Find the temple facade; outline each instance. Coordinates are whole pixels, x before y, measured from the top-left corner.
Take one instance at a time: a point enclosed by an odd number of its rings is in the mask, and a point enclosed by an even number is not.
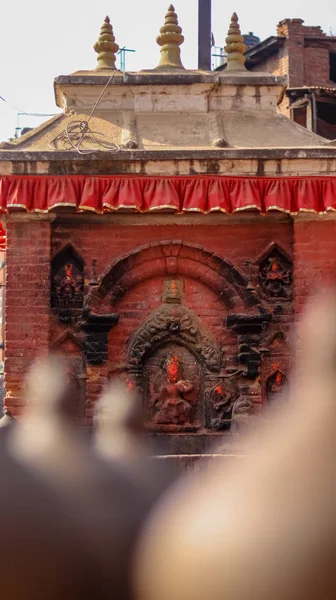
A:
[[[276,112],[278,103],[285,91],[286,79],[266,73],[247,71],[237,16],[233,14],[226,42],[228,65],[224,72],[189,71],[183,68],[180,47],[184,39],[174,8],[170,5],[157,40],[161,50],[157,69],[125,74],[115,70],[116,41],[109,19],[105,19],[97,44],[98,62],[96,71],[82,71],[55,78],[55,96],[62,113],[14,142],[0,144],[0,205],[6,238],[6,311],[5,364],[6,406],[14,416],[20,415],[24,375],[35,357],[58,351],[69,358],[77,394],[78,418],[90,429],[96,400],[112,378],[118,377],[137,390],[143,409],[144,422],[161,455],[201,454],[207,452],[214,440],[222,440],[223,453],[232,431],[281,395],[291,371],[293,356],[293,325],[311,290],[336,279],[336,150],[320,137]]]

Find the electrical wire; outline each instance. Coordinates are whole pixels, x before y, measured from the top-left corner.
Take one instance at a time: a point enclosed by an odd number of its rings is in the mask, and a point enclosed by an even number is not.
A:
[[[81,154],[91,154],[101,150],[103,147],[107,151],[118,153],[121,147],[117,144],[103,139],[98,139],[97,136],[105,136],[100,132],[92,131],[89,125],[89,123],[95,112],[107,88],[118,71],[116,68],[111,75],[99,96],[92,109],[87,120],[74,120],[67,124],[66,128],[49,143],[49,147],[55,149],[60,142],[65,150],[74,150]],[[91,138],[93,140],[97,147],[88,149],[81,148],[82,143],[86,138]]]
[[[1,100],[9,106],[14,110],[21,115],[27,116],[40,117],[50,117],[55,116],[55,113],[50,114],[42,113],[32,113],[24,111],[22,111],[7,101],[4,97],[0,96],[0,100]]]

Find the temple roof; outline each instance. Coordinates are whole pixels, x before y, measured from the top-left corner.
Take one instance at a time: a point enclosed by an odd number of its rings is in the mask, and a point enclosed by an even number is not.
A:
[[[286,78],[259,72],[251,72],[246,69],[245,45],[240,30],[237,14],[233,12],[226,39],[227,69],[215,72],[186,70],[183,66],[180,47],[184,40],[174,7],[170,4],[157,39],[160,50],[160,59],[156,68],[136,73],[121,72],[114,67],[118,47],[110,20],[106,16],[94,48],[98,55],[96,69],[57,77],[54,83],[56,104],[63,112],[14,141],[0,143],[0,161],[23,160],[31,159],[53,161],[76,155],[97,159],[97,154],[102,157],[120,157],[132,153],[132,158],[138,160],[145,151],[159,160],[164,153],[170,152],[172,158],[183,152],[191,158],[195,152],[212,155],[216,151],[216,158],[225,158],[228,152],[264,149],[284,150],[293,149],[326,148],[329,142],[277,113],[277,107],[285,92]]]
[[[284,93],[285,79],[265,74],[245,72],[237,74],[221,73],[205,73],[185,70],[179,74],[151,72],[117,74],[110,82],[110,75],[96,72],[78,72],[72,75],[58,77],[55,81],[56,103],[63,109],[62,113],[24,135],[14,142],[2,144],[0,159],[9,158],[12,151],[33,152],[42,152],[51,157],[55,152],[96,151],[115,153],[123,149],[154,150],[159,153],[165,150],[209,150],[220,147],[225,155],[225,148],[249,149],[258,148],[294,148],[326,146],[325,140],[277,113],[278,98]],[[96,101],[106,85],[105,91],[98,105],[94,108]],[[80,136],[82,140],[78,147]]]

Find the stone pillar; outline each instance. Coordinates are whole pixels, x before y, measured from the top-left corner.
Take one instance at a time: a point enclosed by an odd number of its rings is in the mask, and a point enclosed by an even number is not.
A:
[[[6,395],[5,404],[14,416],[20,414],[20,408],[23,404],[22,391],[24,380],[24,375],[34,359],[47,354],[49,349],[50,288],[51,221],[55,219],[53,215],[37,215],[17,214],[6,217],[7,232],[5,328],[5,377]]]

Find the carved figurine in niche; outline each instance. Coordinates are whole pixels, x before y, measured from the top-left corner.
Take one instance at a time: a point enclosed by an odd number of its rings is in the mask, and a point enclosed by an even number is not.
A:
[[[268,402],[271,402],[280,398],[283,394],[285,385],[287,381],[285,375],[278,370],[268,377],[266,384],[266,394]]]
[[[290,262],[281,252],[274,248],[273,251],[264,259],[260,265],[259,276],[259,282],[262,292],[268,299],[275,300],[290,300],[292,296],[292,266]]]
[[[70,263],[66,263],[54,277],[53,284],[54,282],[54,293],[57,301],[58,299],[58,306],[62,306],[64,308],[81,308],[83,285],[83,278],[74,265]]]
[[[235,396],[234,392],[225,387],[222,383],[218,383],[210,392],[210,398],[213,415],[210,421],[210,427],[216,430],[222,429],[226,427],[230,424],[232,408],[234,402]]]
[[[192,382],[182,379],[181,373],[180,358],[176,355],[172,355],[167,360],[164,366],[166,373],[166,383],[162,387],[161,392],[153,407],[156,412],[154,422],[160,424],[186,424],[190,423],[190,414],[192,410],[192,405],[183,396],[189,393],[193,390],[193,386]]]
[[[83,308],[84,290],[84,264],[81,258],[75,252],[71,246],[69,246],[54,257],[52,264],[51,307],[61,313],[63,311],[67,312],[78,311]]]

